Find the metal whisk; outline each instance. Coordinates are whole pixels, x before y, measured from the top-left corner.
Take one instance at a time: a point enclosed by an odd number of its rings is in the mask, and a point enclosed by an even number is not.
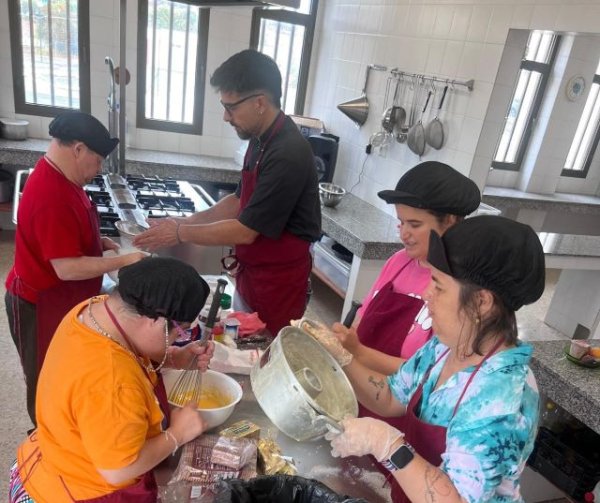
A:
[[[202,379],[202,375],[201,371],[195,368],[197,360],[197,354],[192,359],[187,368],[180,374],[168,395],[168,401],[174,405],[183,406],[189,403],[193,403],[197,405],[201,397]],[[201,340],[200,345],[205,343]]]
[[[168,395],[168,400],[172,403],[181,406],[191,402],[197,405],[201,397],[202,381],[202,373],[197,369],[193,369],[197,361],[197,354],[185,370],[180,375]],[[206,323],[202,331],[202,335],[199,341],[200,346],[205,346],[211,336],[220,302],[223,293],[227,284],[224,279],[218,279],[216,288],[209,311]]]

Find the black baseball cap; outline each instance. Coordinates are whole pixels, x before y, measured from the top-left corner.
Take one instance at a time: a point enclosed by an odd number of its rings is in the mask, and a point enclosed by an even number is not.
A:
[[[119,270],[117,290],[123,301],[133,307],[139,314],[152,318],[164,317],[179,322],[193,322],[199,314],[203,307],[210,292],[210,288],[206,282],[193,267],[177,259],[166,257],[147,257],[133,264],[124,267]]]
[[[449,228],[441,237],[434,231],[430,232],[429,250],[427,260],[433,267],[459,280],[466,280],[485,289],[495,292],[509,309],[515,311],[524,305],[532,303],[541,298],[545,285],[545,258],[543,248],[537,235],[530,226],[501,216],[483,215],[466,219]]]
[[[69,141],[74,140],[83,142],[88,148],[104,158],[106,158],[115,148],[119,142],[119,138],[111,138],[109,132],[101,122],[91,115],[83,112],[74,111],[64,113],[56,117],[49,125],[49,134],[54,138]]]
[[[403,204],[415,208],[431,210],[441,213],[465,216],[476,210],[481,202],[481,194],[476,184],[471,180],[448,165],[437,161],[427,161],[417,165],[405,173],[398,182],[395,189],[380,191],[377,195],[389,204]]]

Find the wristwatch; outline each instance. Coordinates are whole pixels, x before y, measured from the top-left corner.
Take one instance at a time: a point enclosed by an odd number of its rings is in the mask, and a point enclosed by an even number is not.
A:
[[[398,449],[392,453],[388,459],[382,461],[382,465],[391,472],[402,469],[405,467],[413,460],[415,451],[413,447],[409,444],[405,442]]]

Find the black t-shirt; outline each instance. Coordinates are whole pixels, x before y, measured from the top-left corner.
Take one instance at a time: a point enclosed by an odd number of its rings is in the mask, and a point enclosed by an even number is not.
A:
[[[317,173],[312,149],[295,124],[289,117],[285,117],[282,129],[267,145],[259,167],[259,172],[254,192],[238,219],[241,223],[267,237],[277,239],[286,230],[304,240],[313,242],[319,239],[321,232],[321,215]],[[249,141],[253,154],[244,169],[253,169],[258,155],[260,140],[265,141],[269,136],[273,125],[258,140],[254,138]],[[236,189],[236,195],[240,197],[242,180]]]

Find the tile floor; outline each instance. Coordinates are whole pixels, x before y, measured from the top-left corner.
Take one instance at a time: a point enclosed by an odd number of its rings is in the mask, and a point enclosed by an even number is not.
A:
[[[25,386],[18,356],[9,333],[4,305],[0,309],[0,398],[3,404],[0,420],[0,495],[7,494],[8,470],[14,459],[16,447],[31,426],[25,407]],[[519,327],[524,339],[561,338],[561,334],[550,329],[540,332],[539,327],[543,325],[543,316],[549,304],[559,271],[549,270],[547,277],[547,287],[543,297],[534,305],[523,308],[518,314]],[[307,312],[307,316],[329,324],[340,319],[343,301],[316,277],[313,281],[313,293]],[[0,231],[0,280],[2,284],[12,263],[14,251],[14,231]]]

